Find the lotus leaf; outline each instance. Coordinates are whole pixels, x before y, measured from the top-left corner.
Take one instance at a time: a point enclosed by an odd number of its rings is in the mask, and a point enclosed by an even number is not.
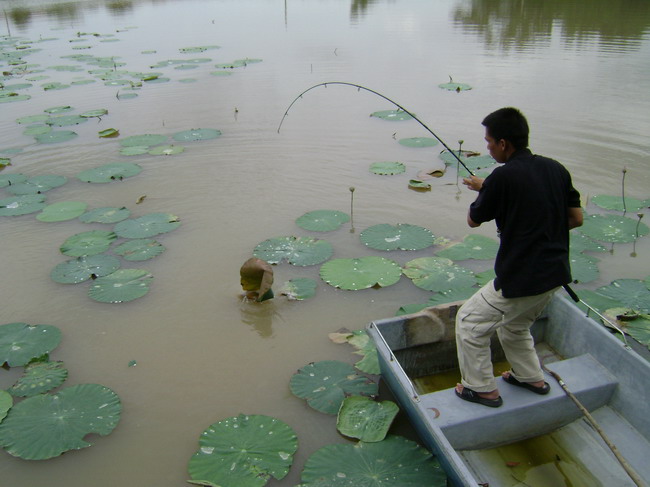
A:
[[[7,363],[10,367],[17,366],[24,366],[33,359],[48,353],[58,346],[61,340],[61,332],[57,327],[50,325],[30,325],[26,323],[17,322],[0,325],[0,365]]]
[[[415,179],[411,179],[410,181],[409,179],[409,188],[418,191],[430,191],[431,189],[431,185],[427,183],[420,180]]]
[[[134,156],[139,155],[146,154],[150,151],[148,146],[132,146],[130,147],[125,147],[120,150],[120,154],[122,155],[129,156]]]
[[[62,116],[52,117],[45,121],[47,125],[60,127],[65,126],[77,125],[82,123],[87,122],[87,118],[77,115],[66,115]]]
[[[474,287],[467,287],[465,288],[457,288],[436,293],[427,301],[426,306],[431,307],[458,301],[463,301],[471,297],[478,289]]]
[[[307,230],[325,232],[338,229],[343,223],[350,221],[350,217],[348,214],[334,210],[316,210],[304,214],[296,220],[296,224],[300,227]]]
[[[66,284],[74,284],[82,282],[92,278],[93,279],[111,274],[120,268],[120,262],[118,258],[109,255],[99,254],[101,255],[84,256],[61,263],[54,267],[50,274],[51,279],[56,282]]]
[[[52,127],[47,125],[33,125],[26,127],[24,131],[23,130],[23,135],[32,136],[46,134],[52,131]]]
[[[624,321],[624,328],[627,333],[640,343],[650,348],[650,315],[646,314],[642,314],[637,317],[629,321]]]
[[[164,77],[153,77],[142,80],[149,84],[165,83],[170,81],[170,78]]]
[[[431,246],[434,242],[434,235],[426,228],[414,225],[400,223],[395,225],[385,224],[380,224],[369,227],[360,234],[360,239],[365,245],[374,249],[387,251],[394,250],[420,250]]]
[[[454,289],[471,287],[476,284],[476,279],[473,273],[468,269],[454,264],[451,260],[440,257],[425,257],[408,261],[403,270],[406,276],[412,279],[416,286],[426,290],[440,292]]]
[[[420,148],[436,146],[438,142],[435,138],[425,137],[414,137],[412,138],[407,138],[399,139],[398,143],[404,146],[416,148]]]
[[[571,252],[579,252],[588,251],[605,252],[609,250],[600,243],[593,239],[576,231],[570,233],[570,248]]]
[[[324,413],[333,415],[337,414],[344,399],[349,395],[364,395],[375,396],[378,392],[377,384],[357,374],[352,366],[343,362],[328,360],[308,364],[300,369],[290,380],[290,391],[299,398],[306,399],[311,408]]]
[[[156,257],[165,251],[165,247],[158,242],[152,239],[138,239],[128,241],[120,245],[113,249],[113,252],[121,256],[128,261],[144,261]]]
[[[31,397],[38,394],[45,393],[58,387],[65,381],[68,375],[68,371],[64,367],[64,362],[56,361],[58,362],[34,362],[27,365],[24,374],[8,391],[13,395],[19,397]]]
[[[375,162],[370,165],[370,172],[374,174],[383,175],[393,175],[397,174],[404,173],[407,167],[402,163],[398,162]]]
[[[401,276],[401,271],[398,263],[392,260],[380,257],[372,256],[360,258],[336,259],[326,263],[321,266],[320,273],[321,278],[327,283],[335,287],[348,290],[356,290],[365,289],[373,287],[386,287],[394,284],[398,282]]]
[[[136,93],[118,93],[117,98],[121,100],[124,99],[132,99],[138,97],[138,94]]]
[[[232,69],[233,68],[244,67],[250,64],[262,62],[262,59],[254,59],[247,58],[243,59],[239,59],[234,61],[230,63],[221,63],[216,65],[214,67],[227,69],[228,68]]]
[[[286,282],[280,291],[281,295],[286,295],[289,300],[304,300],[313,297],[316,292],[317,283],[315,280],[307,278],[295,278]]]
[[[3,390],[0,390],[0,424],[6,416],[8,412],[11,408],[13,404],[13,397],[7,392]]]
[[[9,158],[0,157],[0,171],[2,171],[6,166],[10,166],[11,164],[11,159]]]
[[[233,73],[229,71],[225,71],[221,70],[223,71],[217,71],[209,73],[214,76],[232,76]]]
[[[39,115],[35,115],[27,116],[16,119],[16,122],[20,124],[28,124],[44,122],[44,121],[49,119],[50,117],[47,115],[41,114],[37,114]]]
[[[105,252],[110,246],[113,240],[117,238],[116,234],[110,231],[92,230],[93,231],[81,232],[70,237],[60,246],[60,251],[65,255],[76,257],[86,256],[99,254]]]
[[[437,86],[440,88],[449,91],[454,91],[458,92],[462,91],[471,90],[472,88],[470,85],[462,83],[457,83],[452,81],[452,82],[440,84]]]
[[[465,237],[463,242],[453,245],[437,253],[438,256],[457,261],[458,260],[476,259],[480,260],[489,259],[495,259],[499,246],[498,242],[486,236],[472,234]]]
[[[414,442],[399,436],[389,435],[384,441],[372,443],[364,442],[328,445],[318,450],[309,457],[302,472],[300,487],[445,487],[447,483],[446,475],[435,458],[425,449]]]
[[[182,53],[190,53],[203,52],[207,50],[214,49],[218,49],[221,47],[217,45],[208,45],[206,46],[197,46],[184,48],[180,48],[179,51]]]
[[[221,135],[221,131],[214,129],[193,129],[177,133],[172,136],[173,139],[178,141],[185,142],[213,139]]]
[[[620,302],[591,290],[585,289],[579,291],[579,298],[597,311],[602,314],[609,309],[622,306]],[[581,302],[575,305],[588,314],[588,310],[584,304]],[[566,300],[571,298],[567,295],[565,295]]]
[[[19,95],[16,93],[10,92],[6,92],[8,93],[0,93],[0,103],[8,103],[21,101],[25,101],[31,99],[31,95]]]
[[[479,286],[483,286],[489,282],[490,281],[496,278],[496,274],[493,268],[491,268],[482,272],[475,274],[475,276],[479,285]]]
[[[200,449],[191,457],[188,466],[189,476],[201,485],[218,485],[244,487],[263,487],[272,477],[279,480],[286,476],[293,461],[293,456],[298,446],[296,434],[286,423],[272,417],[261,415],[247,415],[241,414],[235,417],[228,418],[210,425],[201,435],[199,442]]]
[[[475,171],[493,166],[497,162],[489,155],[480,155],[475,152],[467,152],[461,151],[460,157],[463,162],[470,170]],[[443,151],[440,155],[446,165],[459,165],[458,161],[454,155],[447,151]],[[459,151],[454,151],[457,156]]]
[[[60,202],[49,205],[44,208],[40,214],[36,216],[37,220],[45,222],[56,222],[69,220],[77,218],[84,213],[87,207],[87,204],[83,202],[67,201],[65,202]]]
[[[145,295],[149,292],[149,286],[153,277],[146,270],[138,269],[120,269],[109,275],[96,279],[93,283],[88,292],[89,297],[97,301],[107,303],[119,303],[131,301],[139,298]]]
[[[91,210],[83,214],[79,217],[80,221],[87,223],[91,223],[95,222],[100,223],[116,223],[126,219],[130,216],[130,210],[125,207],[118,208],[116,207],[103,207]]]
[[[80,117],[88,118],[99,117],[103,116],[109,113],[107,109],[96,109],[94,110],[87,111],[85,112],[80,114]]]
[[[17,216],[32,213],[40,210],[46,206],[45,202],[45,195],[35,194],[33,195],[26,195],[16,196],[0,200],[0,216]]]
[[[42,193],[63,185],[67,182],[67,177],[56,175],[42,175],[29,178],[29,179],[21,183],[14,184],[6,189],[11,193],[17,195],[33,195]]]
[[[316,265],[324,262],[332,256],[333,252],[332,246],[328,241],[307,237],[284,236],[266,240],[257,245],[253,251],[253,255],[271,264],[278,264],[285,260],[293,265],[302,266]]]
[[[43,394],[28,398],[12,407],[8,415],[0,425],[0,443],[11,455],[28,460],[42,460],[55,457],[67,451],[81,449],[92,445],[82,439],[89,433],[107,435],[117,426],[121,411],[121,404],[118,396],[109,388],[96,384],[81,384],[64,389],[55,395]]]
[[[152,134],[141,135],[131,136],[124,139],[119,142],[122,147],[143,146],[147,146],[149,147],[161,144],[167,140],[167,136]]]
[[[160,145],[162,146],[157,146],[149,150],[148,153],[152,155],[173,155],[178,154],[183,152],[185,148],[183,146],[173,145]]]
[[[570,262],[572,277],[575,283],[587,283],[598,279],[599,275],[598,263],[600,259],[581,253],[570,252]]]
[[[644,281],[633,279],[620,279],[612,282],[608,286],[604,286],[597,289],[596,293],[614,300],[625,306],[644,313],[650,313],[650,291],[646,286]]]
[[[54,143],[58,143],[67,141],[72,139],[76,137],[77,133],[67,130],[59,130],[57,131],[53,130],[47,133],[34,136],[37,142],[45,144]]]
[[[84,182],[95,183],[108,183],[112,181],[121,180],[139,174],[142,169],[139,165],[131,163],[110,163],[95,168],[83,171],[77,174],[77,178]]]
[[[600,207],[607,210],[628,211],[635,212],[648,207],[648,201],[640,200],[635,198],[627,197],[623,200],[623,197],[619,196],[599,195],[591,197],[591,202]]]
[[[351,396],[345,398],[338,413],[337,420],[337,429],[342,435],[359,439],[365,442],[376,442],[381,441],[385,438],[392,423],[395,417],[399,411],[399,407],[393,401],[385,401],[379,402],[366,397],[358,396]]]
[[[167,213],[151,213],[134,219],[128,219],[120,222],[115,225],[114,230],[117,235],[124,238],[147,238],[172,231],[180,226],[180,220],[177,216]]]
[[[609,214],[607,215],[589,215],[584,218],[584,224],[578,231],[599,241],[624,243],[633,241],[639,236],[647,235],[650,231],[647,225],[636,220],[622,216]]]
[[[21,183],[27,181],[27,176],[20,173],[14,174],[4,174],[0,175],[0,188],[1,188],[15,184]]]
[[[377,350],[367,333],[363,330],[357,330],[350,333],[350,334],[346,341],[357,349],[354,353],[358,355],[362,355],[363,359],[355,363],[355,367],[365,373],[379,376],[380,372]]]
[[[115,137],[119,136],[119,130],[113,128],[109,128],[98,132],[98,136],[101,138],[108,138]]]
[[[413,117],[406,112],[398,109],[399,110],[387,110],[379,111],[371,113],[370,117],[376,117],[384,120],[393,121],[398,121],[411,120]]]

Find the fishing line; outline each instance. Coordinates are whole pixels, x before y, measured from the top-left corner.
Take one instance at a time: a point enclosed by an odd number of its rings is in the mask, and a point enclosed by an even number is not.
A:
[[[346,82],[336,82],[326,82],[317,84],[307,89],[298,95],[291,103],[288,107],[283,116],[278,127],[277,132],[279,133],[283,123],[293,105],[308,92],[318,87],[330,85],[340,85],[356,87],[359,90],[364,90],[380,97],[391,103],[410,116],[415,120],[439,141],[444,146],[446,150],[450,152],[470,175],[474,177],[473,173],[455,152],[448,147],[446,143],[425,124],[412,113],[396,102],[382,94],[366,87],[357,84]]]

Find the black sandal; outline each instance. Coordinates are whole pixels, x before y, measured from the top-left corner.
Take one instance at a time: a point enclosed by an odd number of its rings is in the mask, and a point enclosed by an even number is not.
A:
[[[480,404],[489,407],[495,408],[499,407],[503,404],[503,400],[500,396],[496,399],[490,399],[482,397],[475,391],[464,386],[461,394],[455,388],[454,390],[456,395],[460,398],[466,401]]]
[[[502,377],[504,381],[512,385],[524,388],[537,394],[542,395],[548,394],[550,390],[550,385],[546,382],[544,382],[544,385],[540,387],[534,386],[532,384],[525,382],[518,381],[510,372],[507,377],[503,376]]]

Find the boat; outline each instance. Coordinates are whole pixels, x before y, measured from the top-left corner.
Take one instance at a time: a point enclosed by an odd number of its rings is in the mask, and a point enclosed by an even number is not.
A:
[[[455,316],[462,302],[427,308],[417,313],[373,321],[367,325],[366,330],[377,349],[382,379],[406,414],[424,445],[435,455],[448,476],[450,484],[457,487],[560,486],[587,486],[622,487],[647,484],[650,474],[650,360],[617,336],[558,292],[531,328],[551,391],[548,395],[542,396],[497,380],[504,403],[499,409],[459,400],[452,389],[460,379],[454,336]],[[496,369],[508,370],[498,339],[494,337],[491,346],[493,363]]]

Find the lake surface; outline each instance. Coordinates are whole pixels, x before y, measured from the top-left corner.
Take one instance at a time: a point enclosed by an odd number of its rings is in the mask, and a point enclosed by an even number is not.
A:
[[[122,420],[110,436],[91,438],[94,446],[43,462],[26,462],[3,453],[0,458],[1,485],[54,487],[186,485],[188,460],[197,449],[199,434],[213,422],[241,413],[270,415],[286,422],[298,433],[299,447],[290,475],[270,486],[298,485],[302,466],[311,453],[324,445],[347,441],[336,432],[335,418],[316,412],[289,392],[289,379],[302,365],[322,360],[358,361],[351,347],[332,343],[327,335],[342,328],[357,330],[373,319],[391,316],[403,305],[426,302],[430,295],[403,276],[397,284],[381,289],[342,291],[319,281],[316,297],[300,302],[279,297],[261,304],[240,302],[239,269],[258,243],[276,236],[312,236],[330,241],[337,259],[379,254],[403,263],[439,250],[385,253],[367,248],[358,240],[360,231],[378,223],[407,223],[426,227],[437,236],[457,241],[472,232],[496,238],[493,223],[470,231],[464,217],[475,194],[460,186],[453,167],[426,192],[410,191],[407,183],[421,171],[442,167],[438,147],[415,149],[398,144],[400,138],[431,136],[415,121],[387,122],[368,114],[396,108],[379,97],[351,87],[332,85],[311,90],[293,105],[278,134],[278,125],[294,97],[317,83],[337,81],[356,83],[377,91],[413,112],[450,146],[485,152],[481,119],[501,106],[517,106],[529,117],[532,151],[561,160],[569,169],[589,213],[603,212],[588,201],[595,194],[621,195],[623,176],[627,197],[650,198],[650,4],[645,1],[445,1],[221,0],[44,2],[4,0],[0,35],[20,38],[37,51],[24,57],[37,73],[6,77],[2,84],[32,83],[18,91],[30,100],[0,104],[0,157],[10,157],[13,164],[1,173],[66,175],[68,183],[47,193],[48,202],[83,201],[91,207],[127,206],[134,217],[164,211],[179,216],[181,227],[157,238],[167,249],[160,257],[132,266],[148,270],[154,277],[149,295],[126,304],[102,304],[87,298],[88,284],[64,285],[49,280],[50,269],[66,259],[58,248],[70,235],[104,226],[71,221],[44,224],[32,216],[0,217],[1,295],[0,323],[21,322],[56,325],[63,331],[63,342],[50,356],[65,362],[70,374],[65,384],[100,383],[114,390],[123,402]],[[79,136],[64,143],[36,144],[16,119],[68,104],[77,113],[103,108],[109,115],[70,128]],[[594,289],[620,277],[645,279],[650,273],[648,238],[635,244],[618,244],[598,255],[600,278],[577,288]],[[119,139],[140,134],[170,135],[197,127],[221,130],[217,139],[184,143],[185,152],[171,156],[121,156]],[[144,83],[140,89],[108,84],[90,72],[97,67],[65,56],[78,54],[115,59],[118,70],[161,73],[168,83]],[[351,212],[351,186],[354,190],[353,222],[323,235],[298,228],[294,220],[306,212],[323,208]],[[111,162],[134,162],[144,168],[137,177],[94,186],[75,179],[77,172]],[[298,267],[284,263],[275,267],[276,292],[286,280],[301,277],[319,280],[318,266]],[[370,163],[395,160],[406,164],[406,173],[388,177],[369,173]],[[217,77],[218,64],[246,58],[262,60]],[[150,67],[169,60],[199,60],[194,68]],[[459,93],[438,88],[450,79],[473,87]],[[0,373],[0,388],[9,387],[18,375],[16,370]],[[99,130],[119,129],[118,139],[98,138]],[[478,261],[466,264],[477,272],[490,268],[492,262]],[[67,83],[70,88],[44,90],[42,84]],[[199,46],[221,46],[198,53],[180,50]],[[79,71],[54,70],[53,66],[73,66]],[[23,78],[48,76],[30,83]],[[13,68],[0,60],[3,72]]]

